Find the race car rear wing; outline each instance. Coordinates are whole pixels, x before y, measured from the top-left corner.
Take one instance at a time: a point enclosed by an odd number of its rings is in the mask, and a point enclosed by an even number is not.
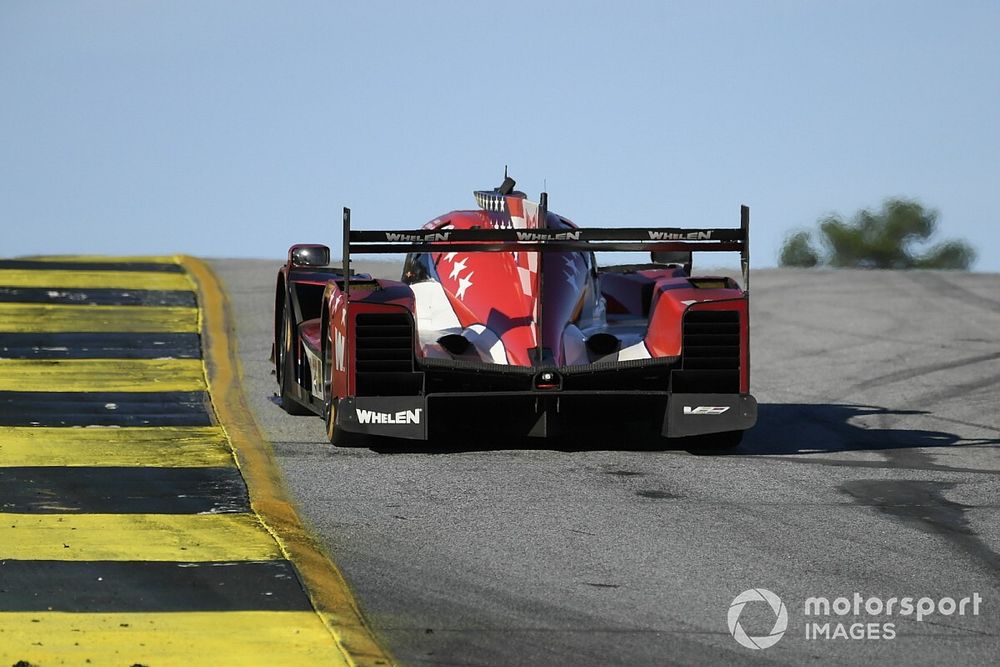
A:
[[[599,228],[577,229],[459,229],[400,231],[355,231],[350,229],[351,219],[350,209],[345,207],[343,215],[343,251],[344,275],[350,275],[350,254],[355,253],[373,253],[378,254],[428,252],[496,252],[529,251],[534,252],[575,251],[722,252],[740,252],[744,290],[749,292],[749,206],[742,205],[740,228]],[[547,208],[547,194],[543,192],[539,206],[539,219],[545,220]]]

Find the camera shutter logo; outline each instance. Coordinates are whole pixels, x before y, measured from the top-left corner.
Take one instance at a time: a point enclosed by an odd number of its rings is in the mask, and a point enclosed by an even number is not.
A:
[[[786,631],[788,620],[787,608],[777,595],[767,589],[757,588],[741,592],[732,602],[727,616],[729,630],[735,640],[744,647],[751,649],[765,649],[777,643]],[[750,602],[766,602],[771,608],[775,614],[776,618],[775,624],[768,635],[754,637],[748,635],[739,623],[739,619],[745,605]]]

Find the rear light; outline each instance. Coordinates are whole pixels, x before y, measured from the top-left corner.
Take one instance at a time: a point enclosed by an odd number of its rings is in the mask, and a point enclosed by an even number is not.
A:
[[[535,389],[540,390],[557,390],[561,388],[562,382],[561,376],[556,372],[552,370],[544,370],[535,375],[533,384]]]

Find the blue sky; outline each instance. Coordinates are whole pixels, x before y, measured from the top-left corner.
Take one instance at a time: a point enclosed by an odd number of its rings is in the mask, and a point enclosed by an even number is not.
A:
[[[1000,180],[1000,2],[635,2],[422,2],[48,2],[4,0],[0,8],[0,256],[51,253],[141,254],[182,252],[211,257],[282,257],[293,242],[338,242],[340,207],[350,205],[357,227],[412,228],[450,209],[475,207],[470,191],[498,185],[505,165],[530,196],[547,186],[551,207],[582,225],[736,226],[741,202],[752,206],[753,265],[774,266],[782,236],[831,212],[851,213],[891,196],[911,197],[940,210],[941,236],[970,239],[981,253],[976,270],[1000,271],[996,194]]]

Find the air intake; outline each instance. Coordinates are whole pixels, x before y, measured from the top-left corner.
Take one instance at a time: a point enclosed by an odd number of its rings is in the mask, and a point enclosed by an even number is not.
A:
[[[412,372],[413,347],[412,328],[410,316],[402,312],[398,314],[366,313],[357,315],[355,331],[356,341],[356,369],[357,373],[376,372]]]
[[[419,374],[413,373],[413,332],[412,321],[408,313],[360,313],[355,318],[355,352],[356,390],[358,395],[395,395],[417,393],[422,382]]]
[[[690,310],[684,315],[681,369],[673,374],[673,390],[677,392],[712,393],[733,393],[739,391],[740,351],[740,315],[738,311]]]
[[[686,370],[699,369],[739,369],[740,349],[740,327],[738,311],[696,311],[690,311],[685,315],[683,329],[682,368]]]

